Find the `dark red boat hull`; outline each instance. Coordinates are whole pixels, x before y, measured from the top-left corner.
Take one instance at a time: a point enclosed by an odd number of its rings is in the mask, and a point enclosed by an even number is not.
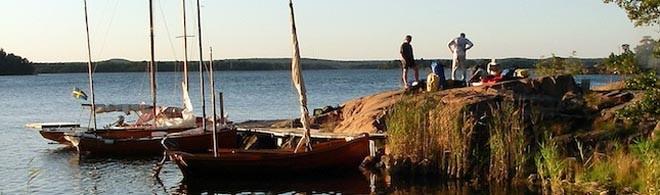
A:
[[[183,128],[161,129],[148,128],[141,127],[143,128],[136,128],[114,129],[98,129],[92,133],[102,137],[112,139],[122,139],[139,138],[151,136],[155,132],[175,133],[191,129],[192,128]],[[74,133],[81,128],[54,128],[50,129],[43,129],[39,131],[43,138],[62,144],[69,145],[73,145],[70,141],[64,138],[66,133]],[[202,118],[197,116],[196,121],[197,128],[202,126]]]
[[[130,139],[104,139],[84,137],[77,137],[78,143],[76,146],[81,153],[89,155],[107,155],[130,156],[141,156],[162,155],[164,150],[164,149],[161,143],[163,137],[150,137]],[[207,150],[209,145],[212,145],[213,141],[211,132],[207,132],[202,134],[168,137],[167,142],[174,146],[181,149],[199,152],[203,152]],[[226,131],[222,131],[217,134],[219,147],[224,148],[235,148],[237,145],[237,138],[235,130],[228,130]]]
[[[39,132],[43,138],[53,141],[54,141],[60,144],[71,145],[71,142],[70,142],[64,138],[64,132],[58,131],[48,131],[40,130]]]
[[[168,151],[169,156],[178,166],[186,178],[232,177],[257,177],[283,175],[305,175],[312,174],[321,175],[329,173],[338,172],[356,171],[365,157],[369,155],[369,138],[366,136],[349,141],[340,140],[332,141],[315,145],[313,151],[295,153],[289,150],[253,150],[223,149],[218,152],[218,157],[214,157],[212,153],[190,153],[178,151]]]

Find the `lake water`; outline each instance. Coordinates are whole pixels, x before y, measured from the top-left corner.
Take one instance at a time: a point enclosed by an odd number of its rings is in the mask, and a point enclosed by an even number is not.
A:
[[[159,181],[150,175],[157,159],[89,159],[79,157],[74,149],[55,144],[50,144],[35,131],[24,127],[26,123],[41,122],[77,122],[85,126],[89,123],[88,113],[81,108],[82,101],[71,98],[72,88],[77,87],[87,91],[87,74],[48,74],[32,76],[0,76],[0,168],[0,194],[160,194],[213,192],[226,193],[293,193],[298,192],[321,193],[369,193],[372,186],[368,177],[360,176],[342,179],[317,181],[308,179],[300,181],[273,182],[266,185],[261,182],[240,181],[209,183],[183,183],[178,169],[171,163],[165,164]],[[256,71],[252,72],[216,72],[217,90],[224,92],[225,107],[230,119],[236,121],[252,119],[270,119],[293,118],[299,116],[297,98],[290,81],[290,71]],[[315,70],[304,72],[308,93],[310,109],[327,105],[337,105],[347,100],[379,92],[398,88],[400,71],[396,70]],[[151,103],[148,75],[144,73],[97,73],[95,79],[96,103]],[[158,73],[158,105],[181,106],[180,73]],[[198,73],[191,75],[190,91],[196,113],[201,114]],[[454,188],[465,190],[460,187],[433,187],[427,188],[412,188],[412,192],[451,192]],[[580,76],[592,79],[592,85],[598,85],[617,78],[593,76]],[[117,116],[111,115],[99,115],[99,127]],[[403,188],[399,192],[406,193],[409,189]]]

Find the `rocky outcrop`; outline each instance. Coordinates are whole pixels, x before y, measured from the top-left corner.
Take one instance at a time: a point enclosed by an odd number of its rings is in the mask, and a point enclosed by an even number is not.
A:
[[[440,98],[443,103],[451,103],[462,102],[470,104],[481,102],[495,98],[522,99],[543,105],[556,111],[562,100],[569,100],[571,96],[581,93],[572,77],[568,75],[565,76],[547,77],[532,79],[526,79],[509,81],[488,85],[482,86],[458,88],[434,92],[426,95]],[[319,126],[324,127],[327,131],[345,133],[371,133],[385,130],[386,115],[395,103],[399,101],[404,94],[414,93],[401,91],[388,91],[364,97],[349,101],[341,105],[337,110],[314,117],[313,122]],[[567,108],[572,105],[564,101],[563,106]]]
[[[378,107],[378,111],[386,113],[376,118],[363,117],[355,110],[377,110],[364,105],[377,105],[368,103],[381,101],[384,96],[375,95],[355,100],[352,105],[338,110],[342,115],[340,123],[346,121],[356,122],[352,117],[359,117],[363,119],[354,129],[343,128],[342,131],[361,132],[370,132],[378,129],[373,124],[387,123],[385,130],[389,136],[384,158],[377,167],[386,167],[393,175],[409,173],[414,175],[425,174],[438,174],[445,178],[479,181],[486,180],[498,182],[516,180],[524,180],[534,171],[533,160],[538,150],[538,143],[545,139],[545,135],[553,135],[552,140],[562,146],[562,150],[571,153],[578,139],[583,145],[595,144],[601,139],[607,139],[620,135],[594,128],[594,122],[601,120],[613,123],[615,110],[624,107],[637,97],[635,93],[624,91],[606,91],[585,93],[575,82],[570,75],[508,81],[484,86],[459,88],[429,93],[403,93],[396,97],[399,102]],[[597,101],[587,101],[588,97],[598,97]],[[363,105],[347,112],[343,109]],[[377,119],[385,120],[383,122],[373,123]]]

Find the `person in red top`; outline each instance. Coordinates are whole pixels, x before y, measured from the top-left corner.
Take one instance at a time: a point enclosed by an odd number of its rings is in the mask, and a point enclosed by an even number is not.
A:
[[[407,35],[403,43],[400,48],[401,59],[402,71],[402,81],[404,85],[404,88],[408,89],[408,85],[407,72],[408,68],[413,68],[414,70],[414,75],[415,81],[419,81],[419,71],[418,67],[415,62],[413,53],[413,49],[411,45],[412,37],[411,35]]]

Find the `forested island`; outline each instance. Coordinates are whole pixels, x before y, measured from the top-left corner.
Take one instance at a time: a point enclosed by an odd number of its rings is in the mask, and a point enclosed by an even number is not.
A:
[[[236,59],[216,60],[213,62],[215,70],[226,71],[246,71],[269,70],[289,70],[291,62],[289,58],[253,58],[251,59]],[[329,69],[391,69],[400,68],[400,64],[398,60],[357,60],[351,61],[335,60],[313,59],[306,58],[302,60],[303,68],[308,70]],[[109,60],[95,62],[95,72],[141,72],[146,71],[148,61],[131,61],[123,59],[111,59]],[[65,62],[63,63],[34,63],[36,73],[80,73],[87,72],[87,63],[83,62]],[[540,59],[514,58],[497,59],[498,63],[508,67],[525,68],[534,68]],[[158,71],[163,72],[181,71],[183,62],[179,61],[162,61],[157,63]],[[441,64],[448,67],[452,65],[450,59],[419,59],[417,62],[424,67],[428,67],[433,61],[437,61]],[[579,59],[585,67],[593,67],[604,60],[597,57],[593,59]],[[470,66],[477,64],[490,62],[491,59],[473,59],[466,62]],[[198,70],[198,61],[190,61],[189,66],[190,70],[194,71]]]
[[[0,48],[0,75],[28,75],[35,74],[35,69],[32,63],[27,59],[12,53],[8,53],[4,51],[5,50]]]

